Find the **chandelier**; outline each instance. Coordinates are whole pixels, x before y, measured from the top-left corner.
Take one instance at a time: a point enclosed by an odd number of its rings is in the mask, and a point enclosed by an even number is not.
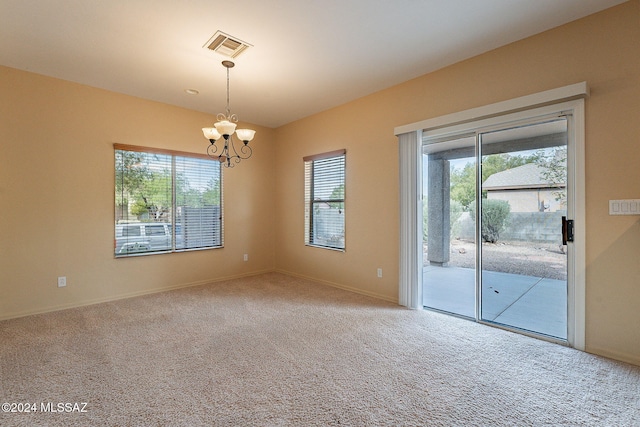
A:
[[[238,119],[235,114],[231,114],[229,104],[229,69],[236,65],[231,61],[226,60],[221,63],[227,70],[227,93],[226,112],[217,114],[217,122],[211,127],[202,129],[205,138],[209,140],[210,144],[207,149],[207,154],[211,157],[217,159],[227,167],[233,167],[242,160],[247,159],[252,156],[252,149],[248,144],[254,138],[255,131],[250,129],[236,129]],[[235,145],[234,134],[243,143],[238,150]],[[216,142],[222,139],[221,144],[217,145]]]

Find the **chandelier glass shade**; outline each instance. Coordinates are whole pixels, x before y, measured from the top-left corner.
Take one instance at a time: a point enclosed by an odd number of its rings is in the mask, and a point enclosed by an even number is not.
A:
[[[241,160],[248,159],[252,154],[252,148],[248,145],[255,135],[255,130],[247,129],[236,129],[238,120],[237,115],[230,113],[229,100],[229,69],[236,65],[231,61],[223,61],[222,64],[227,70],[227,99],[226,112],[217,114],[217,121],[214,125],[214,127],[202,128],[203,133],[205,138],[209,140],[210,144],[207,149],[207,154],[211,157],[217,159],[227,167],[232,167]],[[236,148],[234,134],[243,144]],[[216,143],[221,140],[220,144]]]

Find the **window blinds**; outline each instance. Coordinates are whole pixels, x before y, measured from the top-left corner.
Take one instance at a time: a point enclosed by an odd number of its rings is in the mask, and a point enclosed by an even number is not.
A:
[[[164,252],[220,247],[223,243],[222,222],[222,179],[220,163],[211,159],[187,153],[151,149],[115,144],[116,191],[115,204],[115,253],[116,257]]]
[[[304,158],[305,170],[305,244],[310,245],[345,250],[345,169],[346,153],[343,149],[339,151]]]

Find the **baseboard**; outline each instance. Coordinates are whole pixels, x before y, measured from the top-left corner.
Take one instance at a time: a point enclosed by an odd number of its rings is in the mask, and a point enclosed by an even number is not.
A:
[[[612,359],[633,365],[640,366],[640,357],[637,355],[612,351],[605,349],[594,347],[587,346],[585,351],[588,353]]]
[[[320,279],[313,277],[307,276],[289,271],[280,269],[275,269],[274,272],[291,276],[295,277],[320,283],[325,285],[355,293],[371,297],[393,303],[398,304],[397,300],[387,296],[373,292],[366,291],[361,289],[330,281]]]
[[[147,295],[175,290],[185,288],[209,284],[247,277],[255,276],[275,271],[273,269],[254,271],[254,272],[198,281],[141,291],[127,293],[106,297],[92,299],[76,303],[63,304],[54,306],[39,310],[29,310],[21,312],[17,312],[0,316],[0,321],[46,313],[87,306]]]

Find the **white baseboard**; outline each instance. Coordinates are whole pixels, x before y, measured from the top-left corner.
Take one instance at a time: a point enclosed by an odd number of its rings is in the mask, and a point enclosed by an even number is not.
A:
[[[373,292],[367,291],[361,289],[330,281],[320,279],[304,275],[281,269],[275,269],[274,272],[275,272],[303,279],[320,283],[329,286],[337,288],[359,294],[364,295],[396,304],[398,304],[398,300],[384,295]]]
[[[275,270],[269,269],[242,274],[227,276],[213,279],[209,279],[193,282],[174,285],[158,288],[120,294],[99,298],[87,300],[75,303],[62,304],[36,310],[29,310],[0,315],[0,321],[40,314],[81,307],[130,298],[174,290],[184,288],[209,284],[246,277],[254,276],[271,272]]]
[[[587,346],[585,351],[588,353],[608,358],[638,366],[640,366],[640,356],[632,354],[618,352],[600,348]]]

